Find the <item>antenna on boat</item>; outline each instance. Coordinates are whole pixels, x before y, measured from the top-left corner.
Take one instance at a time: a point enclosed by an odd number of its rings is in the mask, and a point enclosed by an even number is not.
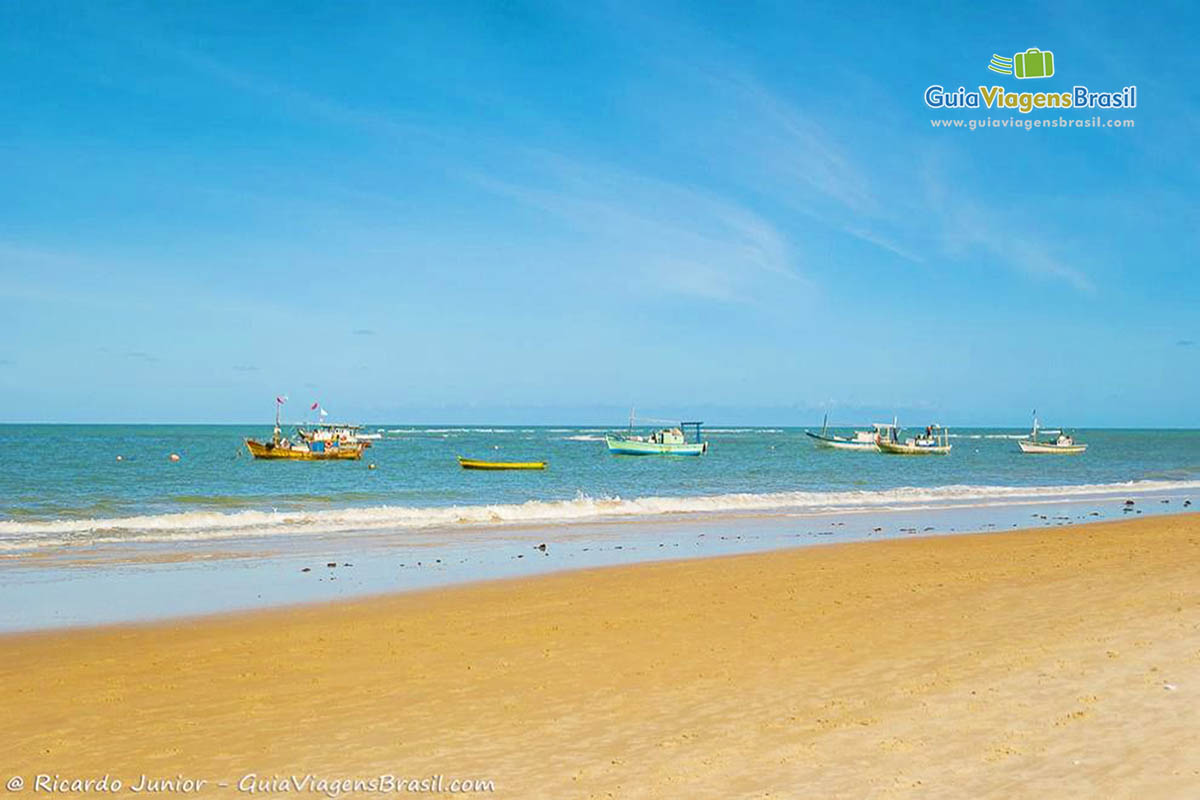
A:
[[[823,421],[822,432],[821,430],[822,436],[825,436],[827,432],[827,420],[828,416],[827,411],[824,415]]]
[[[629,431],[632,433],[634,425],[635,415],[635,409],[632,405],[631,407],[629,423]]]

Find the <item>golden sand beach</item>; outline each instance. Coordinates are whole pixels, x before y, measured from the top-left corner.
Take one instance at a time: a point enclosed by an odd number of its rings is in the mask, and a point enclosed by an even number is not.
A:
[[[742,556],[608,568],[355,601],[153,624],[6,636],[0,642],[5,708],[0,720],[0,778],[22,777],[27,795],[38,772],[67,780],[104,776],[135,786],[143,776],[205,780],[202,796],[234,796],[243,777],[367,778],[373,775],[491,779],[496,797],[815,798],[1187,798],[1200,796],[1200,514],[1050,529],[844,544]]]

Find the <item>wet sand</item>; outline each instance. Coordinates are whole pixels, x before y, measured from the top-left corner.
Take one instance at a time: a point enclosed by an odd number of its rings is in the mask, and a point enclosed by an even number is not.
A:
[[[199,795],[234,795],[243,775],[365,779],[378,773],[491,779],[499,797],[1192,797],[1200,792],[1200,514],[1048,529],[842,544],[712,559],[631,565],[329,604],[151,624],[0,637],[5,713],[0,716],[0,767],[32,784],[37,772],[69,780],[111,776],[133,786],[143,776],[207,780]]]

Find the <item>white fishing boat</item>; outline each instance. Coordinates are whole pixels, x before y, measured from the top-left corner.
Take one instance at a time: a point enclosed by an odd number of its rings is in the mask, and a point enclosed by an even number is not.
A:
[[[1055,429],[1043,430],[1039,428],[1039,422],[1035,412],[1032,429],[1029,438],[1017,440],[1021,452],[1029,454],[1081,454],[1085,452],[1088,444],[1076,442],[1071,435],[1061,430]],[[1039,434],[1045,434],[1056,437],[1053,439],[1039,440]]]
[[[820,433],[814,433],[806,430],[805,434],[814,440],[816,447],[832,449],[864,452],[866,451],[877,452],[878,448],[875,441],[876,435],[875,431],[858,430],[853,432],[853,436],[847,437],[828,433],[827,415],[826,414]]]
[[[936,424],[927,426],[924,432],[916,436],[905,439],[900,438],[901,427],[895,421],[891,424],[876,424],[876,443],[880,451],[887,454],[908,455],[948,455],[953,446],[948,442],[948,430]]]
[[[631,410],[629,430],[625,432],[609,433],[604,436],[609,453],[616,455],[659,455],[698,456],[707,452],[708,442],[704,440],[701,431],[702,422],[680,422],[677,426],[655,430],[644,434],[634,434],[635,416]],[[692,437],[689,442],[686,432],[692,430]]]
[[[383,438],[376,434],[364,434],[361,430],[361,426],[343,423],[331,423],[321,422],[313,425],[297,427],[297,436],[303,441],[310,443],[341,444],[361,445],[365,447],[370,447],[370,441]]]

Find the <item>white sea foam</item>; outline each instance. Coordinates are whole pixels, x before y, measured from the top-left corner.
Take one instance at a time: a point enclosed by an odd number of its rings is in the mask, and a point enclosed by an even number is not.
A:
[[[1200,480],[1182,481],[1147,481],[1069,486],[1018,487],[957,485],[937,487],[909,487],[871,491],[742,493],[701,496],[624,498],[577,495],[574,499],[551,501],[532,500],[525,503],[439,507],[384,506],[288,512],[250,510],[226,513],[199,511],[107,519],[32,521],[0,520],[0,550],[26,550],[38,547],[135,541],[192,541],[286,535],[531,523],[566,523],[618,517],[764,512],[769,511],[843,511],[918,508],[945,506],[989,506],[1043,501],[1115,497],[1153,492],[1200,490]]]
[[[566,441],[592,442],[599,441],[603,441],[606,439],[602,436],[592,435],[584,435],[577,435],[562,437]]]

